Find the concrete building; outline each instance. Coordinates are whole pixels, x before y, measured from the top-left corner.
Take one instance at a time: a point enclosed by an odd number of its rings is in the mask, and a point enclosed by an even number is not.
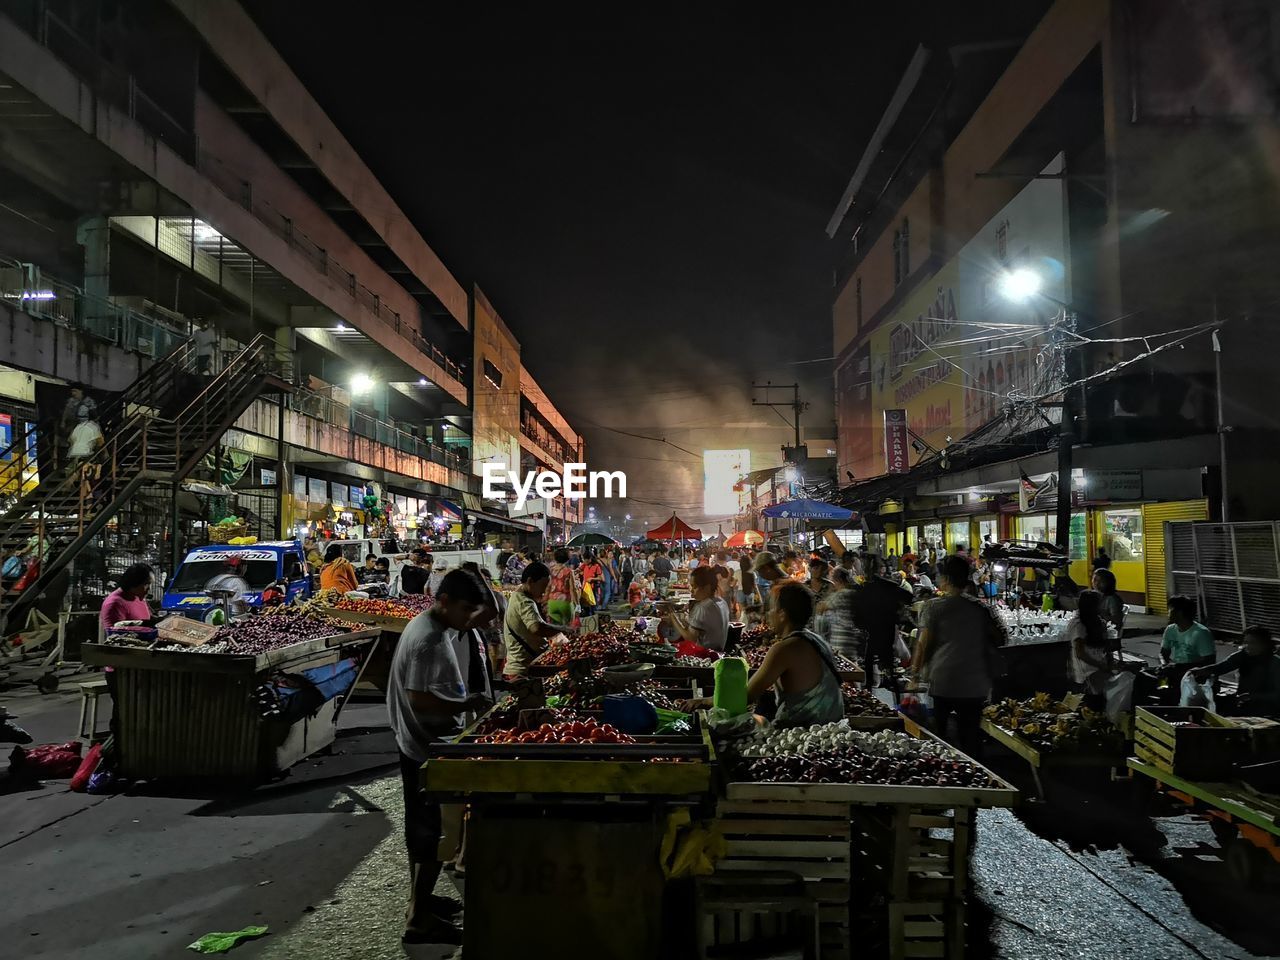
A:
[[[282,385],[245,400],[229,430],[212,441],[209,465],[194,475],[230,488],[264,534],[359,528],[367,485],[374,484],[403,530],[463,522],[458,504],[489,517],[477,533],[507,529],[503,504],[480,504],[476,457],[489,455],[494,429],[485,377],[494,329],[506,338],[500,359],[511,375],[500,421],[513,467],[522,451],[519,346],[476,287],[474,299],[451,273],[242,8],[232,0],[149,0],[113,5],[67,0],[55,3],[0,3],[0,401],[0,447],[30,453],[31,464],[6,476],[8,494],[33,485],[33,470],[60,440],[52,431],[73,384],[105,403],[198,332],[201,371],[216,375],[248,345],[263,344]],[[535,408],[580,443],[540,390]],[[172,541],[167,527],[133,553],[158,560],[155,539]],[[179,510],[177,495],[167,516],[200,518],[202,503]],[[531,524],[509,523],[511,534],[528,533]]]
[[[1277,140],[1277,11],[1267,2],[1164,4],[1151,0],[1052,2],[1023,41],[917,51],[827,227],[839,248],[833,315],[840,476],[846,501],[867,513],[883,548],[974,546],[985,538],[1059,539],[1057,495],[1045,489],[1032,510],[1020,510],[1016,491],[1024,473],[1040,486],[1053,475],[1069,508],[1073,577],[1081,583],[1097,546],[1124,554],[1114,567],[1123,593],[1159,608],[1163,601],[1163,520],[1229,512],[1232,520],[1274,515],[1262,452],[1275,437],[1262,393],[1266,360],[1258,346],[1273,340],[1280,281],[1268,265],[1280,254],[1280,197],[1273,162]],[[1035,292],[1008,300],[1001,285],[1010,274],[1034,278]],[[1207,326],[1220,319],[1221,377]],[[1071,477],[1061,477],[1057,447],[1071,450]],[[1230,433],[1217,436],[1218,396]],[[1062,424],[1063,382],[1069,418]]]

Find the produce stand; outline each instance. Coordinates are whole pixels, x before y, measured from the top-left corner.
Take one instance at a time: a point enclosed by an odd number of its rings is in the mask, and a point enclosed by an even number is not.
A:
[[[97,643],[81,645],[84,664],[114,668],[114,734],[120,774],[126,778],[191,777],[195,778],[256,779],[275,774],[334,742],[340,702],[328,700],[315,715],[289,722],[262,716],[253,694],[272,674],[332,665],[379,641],[380,630],[368,629],[305,641],[254,655],[192,652]]]
[[[852,957],[850,929],[858,929],[859,954],[868,949],[878,932],[892,960],[910,957],[946,957],[958,960],[964,956],[964,921],[974,809],[1014,805],[1019,791],[977,763],[990,779],[990,787],[908,786],[852,783],[728,782],[717,810],[718,824],[727,839],[728,856],[716,864],[716,874],[797,875],[804,881],[804,892],[816,902],[822,957]],[[933,734],[905,718],[901,722],[910,736],[941,743]],[[717,937],[734,922],[740,930],[744,918],[715,917],[712,929]]]
[[[1026,761],[1030,769],[1038,800],[1047,799],[1040,771],[1077,768],[1105,769],[1124,768],[1128,752],[1101,753],[1074,751],[1046,751],[1039,749],[1015,732],[984,718],[981,722],[981,728],[991,739]]]
[[[1252,886],[1265,869],[1275,870],[1280,863],[1280,796],[1258,792],[1240,783],[1194,781],[1173,773],[1134,756],[1128,760],[1128,766],[1135,773],[1150,780],[1171,797],[1202,812],[1208,817],[1218,839],[1225,849],[1225,861],[1233,877],[1244,886]]]
[[[469,803],[467,855],[469,873],[481,880],[468,888],[468,912],[477,916],[502,916],[504,922],[464,926],[464,953],[469,956],[598,956],[647,960],[670,954],[663,914],[664,877],[659,860],[662,843],[672,811],[708,804],[713,788],[714,751],[706,734],[637,737],[635,743],[482,743],[475,732],[489,718],[487,713],[454,743],[435,746],[423,769],[423,787],[436,801]]]

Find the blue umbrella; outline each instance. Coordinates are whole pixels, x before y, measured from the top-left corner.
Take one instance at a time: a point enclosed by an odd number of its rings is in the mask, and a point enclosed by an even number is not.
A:
[[[855,515],[852,510],[823,502],[809,499],[795,499],[772,505],[763,509],[762,514],[767,517],[794,520],[809,520],[842,521],[851,519]]]

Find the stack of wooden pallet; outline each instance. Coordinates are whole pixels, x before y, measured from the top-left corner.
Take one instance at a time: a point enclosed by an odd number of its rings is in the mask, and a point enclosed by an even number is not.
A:
[[[969,855],[972,844],[974,809],[970,807],[936,808],[905,804],[854,807],[852,840],[855,853],[854,922],[862,929],[878,932],[891,960],[923,957],[962,958],[964,953],[965,902],[969,883]]]
[[[787,876],[799,878],[798,890],[813,905],[821,958],[833,960],[850,957],[848,902],[850,894],[850,809],[847,803],[793,799],[737,800],[722,800],[717,807],[717,823],[726,840],[727,856],[716,864],[717,876],[753,877],[762,881]],[[766,909],[749,908],[745,910],[725,911],[714,917],[714,927],[705,925],[700,939],[720,945],[768,938],[779,921]]]

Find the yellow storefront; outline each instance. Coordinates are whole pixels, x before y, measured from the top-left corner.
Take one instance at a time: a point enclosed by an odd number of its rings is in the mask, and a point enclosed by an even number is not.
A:
[[[1093,562],[1099,548],[1104,548],[1111,559],[1110,569],[1116,577],[1118,591],[1131,602],[1144,603],[1155,613],[1166,613],[1164,522],[1175,520],[1208,520],[1207,500],[1195,500],[1140,504],[1116,504],[1092,506],[1072,512],[1070,575],[1077,584],[1089,583]],[[1055,542],[1057,530],[1056,513],[1048,512],[1020,515],[1014,518],[1014,530],[1018,539]]]

